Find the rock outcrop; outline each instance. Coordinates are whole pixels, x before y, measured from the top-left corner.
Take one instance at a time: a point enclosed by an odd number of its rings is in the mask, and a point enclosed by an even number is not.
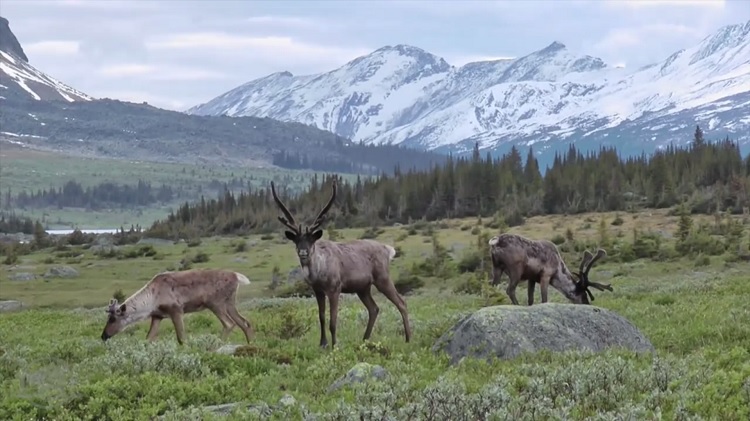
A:
[[[461,320],[435,343],[432,350],[448,352],[453,365],[468,356],[483,358],[511,359],[525,352],[584,350],[598,352],[610,348],[622,348],[638,352],[653,352],[654,348],[648,339],[631,323],[621,316],[609,310],[595,306],[551,303],[528,306],[501,305],[483,308]]]
[[[80,276],[77,270],[69,266],[53,266],[47,270],[47,271],[44,275],[45,278],[74,278]]]
[[[369,379],[378,380],[384,379],[388,373],[382,366],[368,364],[370,363],[360,362],[354,366],[343,376],[338,379],[328,387],[328,392],[332,392],[344,387],[352,384],[365,382]]]
[[[14,300],[5,300],[0,302],[0,313],[7,312],[17,311],[21,310],[26,307],[22,302]]]

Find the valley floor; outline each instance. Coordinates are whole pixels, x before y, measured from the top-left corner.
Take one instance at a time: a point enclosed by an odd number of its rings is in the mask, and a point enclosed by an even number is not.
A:
[[[606,240],[608,256],[592,270],[592,280],[613,284],[614,292],[597,292],[595,304],[625,316],[649,338],[658,352],[651,356],[613,350],[591,356],[578,353],[529,355],[509,361],[468,360],[450,367],[447,356],[431,351],[432,344],[462,316],[486,305],[505,304],[505,276],[497,293],[485,287],[466,293],[456,292],[474,280],[487,281],[487,274],[458,273],[481,233],[494,235],[496,230],[476,225],[476,219],[384,228],[377,239],[402,249],[391,270],[394,279],[405,278],[431,257],[435,247],[430,229],[449,254],[443,276],[421,275],[425,285],[406,296],[414,334],[412,342],[404,343],[399,313],[382,295],[374,293],[381,310],[369,345],[361,342],[367,318],[365,309],[354,295],[343,298],[338,325],[339,344],[334,351],[318,349],[317,309],[313,298],[279,298],[268,288],[275,271],[283,284],[296,264],[293,245],[282,239],[283,233],[245,238],[205,238],[199,243],[153,242],[146,256],[136,250],[150,244],[125,246],[108,254],[96,246],[49,249],[26,255],[0,271],[0,300],[20,300],[32,308],[0,315],[0,419],[15,420],[46,417],[57,420],[148,419],[158,415],[171,420],[213,419],[215,413],[202,414],[200,408],[241,401],[255,409],[237,408],[228,419],[302,419],[304,414],[317,414],[319,419],[473,420],[478,419],[749,419],[750,410],[750,293],[745,286],[749,265],[727,253],[698,253],[682,256],[674,250],[678,218],[661,211],[635,214],[592,214],[529,218],[524,225],[506,230],[537,238],[573,237],[560,245],[568,265],[576,265],[581,257],[576,245],[591,249]],[[103,343],[99,337],[106,321],[104,307],[117,289],[129,296],[159,271],[173,269],[188,259],[194,267],[220,267],[244,272],[253,283],[240,289],[240,311],[253,323],[257,336],[235,356],[218,354],[220,324],[209,311],[186,316],[187,346],[177,347],[171,322],[162,323],[159,341],[146,343],[147,321]],[[359,362],[381,365],[389,374],[386,379],[329,392],[327,388]],[[627,258],[625,249],[642,253],[642,241],[633,241],[633,230],[662,238],[647,258]],[[77,273],[69,278],[44,277],[52,267],[67,266]],[[337,230],[344,239],[360,238],[364,230]],[[245,344],[242,333],[236,328],[226,343]],[[550,301],[565,302],[561,295],[551,289]],[[712,223],[711,217],[694,217],[696,223]],[[31,274],[32,280],[14,280],[19,273]],[[750,233],[745,224],[743,248]],[[521,285],[518,297],[526,297]]]

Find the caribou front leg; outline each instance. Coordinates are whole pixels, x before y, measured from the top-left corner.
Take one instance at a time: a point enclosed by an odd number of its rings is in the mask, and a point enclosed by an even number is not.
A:
[[[154,341],[157,337],[158,333],[159,325],[162,319],[159,317],[152,316],[149,330],[147,334],[147,340],[150,341]]]
[[[326,336],[325,325],[326,296],[324,292],[316,289],[314,292],[317,301],[319,314],[319,320],[321,335],[320,333],[320,338],[319,347],[323,348],[327,347],[328,343]]]
[[[528,303],[529,306],[532,306],[534,301],[535,284],[537,283],[532,280],[528,280],[527,283]]]
[[[542,274],[540,278],[541,294],[541,302],[543,303],[547,303],[548,301],[548,288],[550,283],[550,279],[551,277],[545,273],[543,274]],[[531,279],[529,282],[532,283]]]

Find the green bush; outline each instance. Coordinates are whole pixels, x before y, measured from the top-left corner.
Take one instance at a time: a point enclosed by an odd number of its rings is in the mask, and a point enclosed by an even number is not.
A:
[[[362,239],[374,239],[379,238],[377,237],[385,232],[385,230],[384,229],[377,227],[372,227],[368,228],[361,234],[359,238]]]
[[[424,280],[418,276],[414,274],[410,274],[405,276],[401,276],[393,283],[399,293],[403,295],[406,295],[418,289],[423,287],[425,284]]]
[[[314,293],[311,287],[307,283],[302,280],[300,280],[290,285],[286,285],[276,289],[274,296],[279,298],[302,297],[313,297]]]
[[[482,261],[482,253],[476,250],[471,250],[464,253],[459,261],[458,260],[457,267],[459,273],[471,272],[475,272],[480,269]]]

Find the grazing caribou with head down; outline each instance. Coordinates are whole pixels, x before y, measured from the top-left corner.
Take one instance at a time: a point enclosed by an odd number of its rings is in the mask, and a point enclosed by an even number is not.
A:
[[[519,281],[528,280],[528,304],[532,306],[535,283],[539,283],[541,287],[541,299],[543,304],[548,301],[547,292],[549,284],[557,289],[570,301],[575,304],[590,304],[594,297],[589,288],[595,288],[601,291],[606,290],[613,291],[611,285],[592,282],[588,279],[588,274],[594,263],[606,255],[605,250],[599,248],[595,256],[586,249],[578,273],[570,272],[563,260],[556,245],[548,240],[532,240],[519,235],[506,233],[490,238],[489,243],[493,266],[493,275],[492,284],[497,285],[504,272],[508,272],[509,282],[506,292],[513,304],[519,305],[514,293]]]
[[[284,215],[277,218],[290,230],[285,231],[286,238],[295,243],[298,258],[306,281],[313,291],[317,300],[321,333],[320,346],[325,348],[328,343],[325,330],[325,301],[327,296],[330,306],[330,319],[329,326],[332,348],[336,343],[336,330],[340,293],[356,293],[368,311],[368,321],[363,340],[369,339],[379,311],[378,307],[371,294],[372,285],[396,306],[402,317],[406,342],[410,341],[411,333],[406,302],[396,289],[389,276],[389,266],[396,254],[394,247],[369,239],[361,239],[343,242],[338,242],[321,239],[323,231],[319,228],[324,221],[324,217],[334,202],[336,194],[336,180],[332,185],[332,196],[310,226],[303,228],[301,224],[297,225],[292,215],[277,195],[273,181],[271,187],[274,201]]]
[[[236,293],[240,285],[250,285],[248,278],[240,273],[226,270],[204,269],[196,269],[176,272],[164,272],[156,275],[143,287],[120,304],[116,299],[112,299],[107,309],[108,319],[101,336],[104,342],[132,324],[150,317],[151,325],[147,335],[148,341],[153,341],[157,336],[158,328],[162,319],[169,317],[174,324],[178,343],[182,345],[185,338],[183,319],[184,314],[209,309],[220,321],[224,328],[221,337],[225,341],[235,324],[241,328],[249,344],[254,332],[249,322],[236,309]]]

